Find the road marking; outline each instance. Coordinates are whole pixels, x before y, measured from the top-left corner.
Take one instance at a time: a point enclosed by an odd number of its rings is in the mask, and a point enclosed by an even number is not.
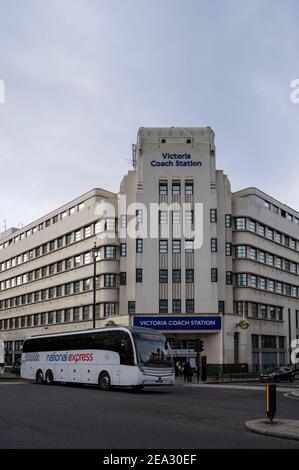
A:
[[[0,381],[0,385],[19,385],[23,384],[22,385],[26,384],[26,382],[18,381],[10,381],[4,382],[6,381]]]
[[[297,395],[293,395],[291,391],[291,393],[289,392],[284,395],[286,398],[290,398],[295,400],[299,400],[299,394]]]
[[[265,386],[261,386],[231,385],[206,384],[191,384],[189,385],[183,385],[186,387],[191,387],[196,388],[194,387],[203,388],[225,389],[234,390],[249,390],[260,391],[265,392]],[[298,389],[291,388],[277,387],[277,391],[280,392],[291,392]]]

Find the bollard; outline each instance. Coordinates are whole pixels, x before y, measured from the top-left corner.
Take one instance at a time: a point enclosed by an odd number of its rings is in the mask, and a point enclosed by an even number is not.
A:
[[[276,385],[266,385],[266,412],[268,417],[271,422],[272,423],[276,413]]]

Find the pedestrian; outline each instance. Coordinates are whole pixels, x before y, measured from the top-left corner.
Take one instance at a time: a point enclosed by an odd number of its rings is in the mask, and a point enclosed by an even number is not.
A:
[[[192,372],[191,367],[189,362],[186,362],[184,366],[183,375],[184,373],[184,382],[191,382],[192,379],[190,381],[190,376],[192,377]]]

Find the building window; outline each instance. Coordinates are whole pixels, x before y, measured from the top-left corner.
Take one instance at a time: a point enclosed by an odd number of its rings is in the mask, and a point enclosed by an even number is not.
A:
[[[72,268],[72,259],[70,258],[66,260],[65,263],[65,270],[68,270]]]
[[[168,223],[168,212],[166,211],[159,211],[159,223],[160,225],[164,225]]]
[[[251,316],[254,318],[258,318],[258,304],[256,303],[251,303]]]
[[[160,300],[159,303],[159,313],[166,314],[164,313],[168,313],[168,300]]]
[[[232,271],[231,273],[231,271],[227,271],[226,274],[226,285],[232,285],[233,281]]]
[[[115,231],[115,219],[106,219],[104,222],[104,230],[107,231]]]
[[[211,268],[211,282],[214,283],[218,282],[218,268]]]
[[[276,257],[276,266],[277,268],[282,269],[282,258]]]
[[[61,238],[58,238],[57,243],[57,248],[62,248],[63,246],[63,237],[59,237]]]
[[[62,310],[58,310],[56,313],[56,323],[62,323]]]
[[[142,209],[138,209],[137,211],[136,209],[136,219],[138,224],[142,224],[143,222],[143,213]]]
[[[194,313],[194,300],[192,299],[187,299],[186,302],[186,313]]]
[[[90,307],[88,306],[83,306],[83,320],[87,321],[88,320],[90,319]]]
[[[275,321],[276,321],[276,308],[274,306],[270,306],[269,308],[270,320]]]
[[[92,234],[91,226],[88,226],[84,228],[84,238],[87,238],[91,236]]]
[[[75,234],[75,242],[77,242],[81,240],[81,231],[79,230],[80,231],[76,231]]]
[[[267,264],[270,266],[274,266],[274,256],[269,254],[268,253],[267,260]]]
[[[55,249],[55,245],[56,245],[55,241],[56,240],[50,242],[50,251],[54,251]]]
[[[69,283],[65,285],[65,295],[70,295],[72,291],[72,285],[73,284]]]
[[[194,270],[192,269],[186,269],[186,283],[194,283]]]
[[[185,185],[185,195],[193,195],[193,182],[186,182]]]
[[[83,256],[83,260],[84,264],[89,264],[91,261],[91,254],[89,253],[85,253]]]
[[[232,243],[226,243],[225,247],[226,251],[226,256],[232,256]]]
[[[75,307],[73,310],[73,321],[76,322],[80,321],[80,307]],[[60,321],[61,323],[61,318]]]
[[[244,316],[248,311],[248,303],[243,301],[238,301],[240,302],[236,302],[236,311],[237,315],[242,316]]]
[[[256,223],[254,220],[250,220],[249,225],[249,229],[251,232],[256,233],[257,224]]]
[[[181,193],[181,188],[180,183],[173,183],[172,186],[172,195],[177,196],[179,196]]]
[[[127,216],[125,215],[121,215],[120,218],[120,225],[122,229],[125,229],[127,226]]]
[[[217,223],[217,209],[210,209],[210,222],[213,223]]]
[[[76,281],[75,283],[74,281],[73,293],[75,294],[80,293],[80,281]]]
[[[136,242],[136,253],[143,253],[143,239],[137,239]]]
[[[218,250],[218,242],[216,238],[212,238],[210,244],[211,242],[211,251],[212,253],[216,253]]]
[[[235,230],[246,230],[246,220],[247,219],[243,218],[240,217],[235,219]]]
[[[121,286],[125,286],[126,284],[126,272],[120,272],[120,284]]]
[[[181,300],[179,299],[177,299],[172,301],[172,311],[174,314],[181,313]]]
[[[238,287],[243,287],[247,286],[247,274],[239,273],[238,272],[236,279],[236,283]]]
[[[49,299],[53,299],[55,297],[55,293],[56,289],[54,288],[50,288],[49,291]]]
[[[138,268],[136,270],[136,283],[142,283],[143,271],[142,269]]]
[[[64,312],[64,319],[65,323],[69,323],[71,320],[71,310],[70,308],[66,308]]]
[[[276,292],[279,294],[283,294],[283,284],[281,282],[277,282],[276,285]]]
[[[91,279],[87,279],[83,280],[83,291],[87,291],[91,289]]]
[[[236,258],[246,258],[247,256],[247,247],[242,245],[238,245],[240,246],[236,246],[235,251],[236,249],[235,254],[236,252]]]
[[[66,237],[65,242],[66,246],[70,245],[72,242],[72,234],[70,233],[71,234],[67,234]]]
[[[179,240],[173,240],[172,243],[172,253],[175,254],[180,254],[181,252],[181,241]]]
[[[252,349],[259,349],[259,335],[251,335]]]
[[[104,277],[104,287],[107,288],[111,288],[116,286],[116,275],[114,274],[105,274]]]
[[[172,211],[172,223],[173,225],[177,225],[181,223],[181,216],[180,211]]]
[[[272,280],[268,280],[267,284],[267,288],[269,291],[274,292],[275,290],[275,282]]]
[[[185,243],[185,252],[188,253],[193,253],[194,251],[194,241],[192,240],[186,240]]]
[[[265,278],[260,277],[259,280],[259,288],[263,290],[266,290],[267,282]]]
[[[162,284],[168,283],[168,270],[164,269],[160,269],[159,274],[159,283]]]
[[[267,238],[273,241],[274,239],[274,231],[272,229],[268,228],[267,233]]]
[[[122,257],[126,257],[127,255],[127,244],[125,243],[121,243],[120,246],[120,256]]]
[[[159,187],[159,194],[165,196],[169,195],[168,194],[168,186],[166,182],[160,182]]]
[[[279,321],[283,321],[283,308],[281,307],[277,307],[277,313],[278,319]]]
[[[266,263],[266,253],[261,251],[259,253],[259,261],[264,264]]]
[[[219,301],[218,304],[218,313],[220,314],[224,314],[225,312],[225,301]]]
[[[260,224],[259,223],[258,233],[260,236],[265,237],[265,226]]]
[[[225,227],[227,228],[231,228],[232,226],[232,218],[231,214],[226,214],[225,217]]]
[[[116,257],[116,250],[115,246],[106,246],[104,250],[106,260],[107,259],[115,259]]]
[[[172,282],[175,283],[181,283],[181,270],[178,270],[176,269],[172,271]]]
[[[264,335],[262,335],[261,338],[261,345],[263,349],[276,349],[277,345],[276,336]]]
[[[104,317],[106,318],[112,316],[114,316],[116,313],[116,303],[112,302],[107,302],[105,303],[104,304]]]
[[[250,286],[253,288],[257,288],[257,276],[253,275],[249,275],[250,282]]]
[[[95,307],[95,319],[98,320],[100,319],[100,304],[96,304]]]
[[[267,306],[265,305],[260,305],[261,318],[263,319],[267,319],[268,317]]]
[[[160,240],[159,243],[159,253],[162,254],[167,254],[168,252],[168,241],[166,240]]]
[[[194,211],[192,210],[186,210],[185,213],[185,224],[194,224]]]
[[[136,302],[134,301],[129,301],[128,304],[128,313],[131,314],[135,314],[136,308]]]

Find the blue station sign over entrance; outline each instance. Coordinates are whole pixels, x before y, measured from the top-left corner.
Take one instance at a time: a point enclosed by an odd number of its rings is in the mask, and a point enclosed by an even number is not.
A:
[[[221,330],[221,316],[140,316],[136,315],[138,316],[134,316],[133,325],[136,326],[156,329],[159,330],[169,330],[173,331],[176,330],[180,331],[185,330],[201,330],[210,331]]]

